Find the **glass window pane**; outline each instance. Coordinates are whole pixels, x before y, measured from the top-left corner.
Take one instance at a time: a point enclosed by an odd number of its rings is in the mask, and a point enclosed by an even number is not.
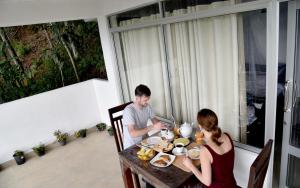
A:
[[[121,44],[122,44],[123,60],[125,68],[126,77],[122,77],[122,80],[125,79],[128,85],[130,96],[130,100],[134,100],[134,93],[135,87],[140,84],[144,84],[148,86],[152,92],[151,93],[151,100],[150,102],[156,114],[162,117],[167,117],[171,115],[170,108],[170,103],[168,87],[166,64],[164,52],[163,40],[162,35],[162,31],[160,27],[149,27],[145,28],[121,32],[120,36]]]
[[[300,113],[299,115],[300,109],[300,97],[298,96],[296,97],[295,98],[295,105],[293,109],[292,122],[291,127],[290,140],[290,144],[296,147],[300,148]],[[298,83],[297,82],[299,88],[299,81]],[[293,94],[296,95],[297,95],[297,93]]]
[[[288,169],[287,182],[287,186],[291,188],[293,188],[300,187],[300,178],[299,180],[300,174],[300,159],[294,156],[290,155],[289,154],[288,165]]]
[[[240,54],[244,54],[244,57],[240,57],[240,63],[244,62],[244,68],[245,73],[240,73],[240,80],[244,74],[246,82],[246,86],[247,120],[240,125],[247,124],[247,137],[246,135],[247,144],[262,148],[264,144],[265,122],[265,110],[266,88],[266,10],[261,10],[251,11],[239,14],[239,23],[240,45],[239,50]],[[277,93],[282,95],[283,90]],[[242,135],[245,132],[241,132]]]
[[[109,18],[111,27],[123,26],[127,26],[132,24],[141,23],[147,21],[152,21],[158,18],[160,18],[159,9],[159,7],[157,3],[152,5],[151,5],[133,10],[122,13],[117,15],[111,16]]]
[[[168,24],[165,26],[167,42],[167,52],[169,61],[171,89],[175,113],[175,118],[180,122],[197,122],[196,117],[198,110],[205,108],[210,108],[217,113],[222,130],[230,133],[234,140],[260,147],[262,147],[264,142],[266,70],[266,15],[264,10],[259,10],[238,14],[234,14],[193,20],[184,22]],[[250,135],[245,134],[250,130]]]
[[[290,144],[296,147],[300,148],[300,100],[300,74],[299,75],[300,69],[300,54],[299,50],[300,42],[300,37],[298,32],[296,42],[296,49],[295,54],[294,73],[294,83],[293,102],[294,106],[292,112],[291,132],[290,135]],[[299,33],[300,29],[300,13],[298,9],[297,14],[297,18],[298,16],[297,23],[297,30]]]

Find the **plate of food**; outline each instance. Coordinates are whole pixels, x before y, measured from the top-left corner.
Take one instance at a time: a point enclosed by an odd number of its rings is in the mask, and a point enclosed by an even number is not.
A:
[[[149,147],[154,149],[155,151],[160,152],[167,152],[172,150],[174,146],[174,144],[170,143],[166,140],[161,138],[162,137],[154,136],[152,137],[150,137],[142,141],[141,144],[143,146]]]
[[[189,139],[185,138],[178,138],[176,139],[175,139],[173,143],[175,144],[173,145],[179,144],[177,143],[181,143],[185,146],[186,146],[190,143]]]
[[[189,150],[188,149],[187,155],[188,153],[189,158],[196,160],[196,159],[200,159],[200,149],[198,148],[193,148]]]
[[[158,151],[159,152],[167,152],[172,150],[174,146],[174,144],[170,143],[166,140],[162,140],[158,145],[155,145],[154,150]]]
[[[168,154],[161,152],[157,154],[150,162],[153,166],[160,167],[166,167],[172,164],[176,157],[176,156]]]
[[[152,146],[159,145],[159,144],[162,140],[162,138],[158,136],[153,136],[151,137],[150,137],[142,141],[141,144],[145,146]]]

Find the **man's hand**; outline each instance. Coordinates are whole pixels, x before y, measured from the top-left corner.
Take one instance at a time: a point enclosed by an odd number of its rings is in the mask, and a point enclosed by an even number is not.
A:
[[[155,122],[157,123],[153,124],[152,130],[160,130],[166,128],[166,127],[163,123],[159,121],[160,122]]]

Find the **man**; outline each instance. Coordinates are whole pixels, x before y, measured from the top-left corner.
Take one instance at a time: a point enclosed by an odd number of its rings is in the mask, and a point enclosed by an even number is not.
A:
[[[135,90],[135,101],[124,109],[123,115],[124,135],[124,149],[125,149],[133,145],[138,143],[147,137],[147,132],[154,130],[160,130],[167,127],[158,120],[157,120],[153,111],[150,105],[148,104],[150,99],[151,91],[147,86],[143,85],[138,85]],[[149,119],[152,121],[153,125],[147,127],[147,123]]]

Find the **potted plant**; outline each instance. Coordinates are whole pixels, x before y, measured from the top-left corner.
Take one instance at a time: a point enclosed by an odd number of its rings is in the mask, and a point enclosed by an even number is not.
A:
[[[67,141],[68,134],[66,133],[62,133],[60,132],[62,131],[58,130],[54,132],[54,136],[56,136],[57,140],[62,146],[66,145]]]
[[[17,164],[17,165],[21,165],[25,163],[26,161],[24,154],[24,152],[19,150],[16,150],[13,155],[14,158]]]
[[[97,124],[96,126],[99,131],[104,131],[106,128],[106,124],[104,123],[99,123],[101,124]]]
[[[79,137],[83,138],[87,136],[86,135],[87,129],[80,129],[80,130],[75,132],[75,137],[79,138]]]
[[[114,134],[112,126],[111,128],[110,126],[107,130],[110,136],[113,136]]]
[[[41,157],[42,156],[45,154],[45,148],[44,144],[39,144],[39,145],[32,148],[35,153],[39,156]]]

